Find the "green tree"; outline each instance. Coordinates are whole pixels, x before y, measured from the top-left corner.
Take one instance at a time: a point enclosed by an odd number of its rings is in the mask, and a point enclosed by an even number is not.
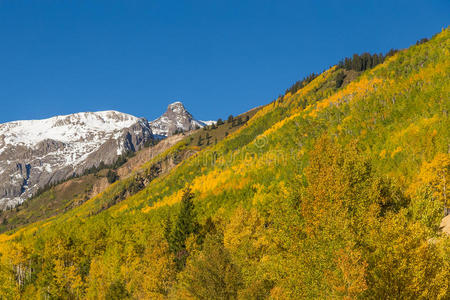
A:
[[[119,280],[117,280],[110,285],[106,295],[106,299],[116,300],[126,299],[130,296],[123,282]]]
[[[188,237],[192,234],[198,233],[199,228],[199,224],[198,224],[193,201],[194,196],[189,187],[185,189],[182,199],[180,211],[178,215],[176,223],[174,228],[170,235],[166,231],[166,237],[169,236],[168,242],[170,251],[175,254],[175,262],[179,271],[184,267],[188,253],[186,249],[186,241]]]
[[[242,276],[238,266],[233,263],[230,253],[224,246],[223,241],[223,236],[220,234],[208,235],[204,243],[202,250],[192,256],[188,261],[185,269],[180,276],[180,286],[187,294],[197,299],[237,299],[239,289],[243,286],[242,281]]]
[[[197,146],[202,146],[203,144],[203,138],[200,134],[199,136],[197,144]]]
[[[343,73],[342,71],[338,73],[336,77],[336,87],[337,89],[341,87],[344,81],[345,76],[344,71]]]
[[[112,184],[113,183],[119,179],[119,177],[116,172],[112,171],[113,170],[108,170],[107,177],[106,175],[108,182],[108,183]]]

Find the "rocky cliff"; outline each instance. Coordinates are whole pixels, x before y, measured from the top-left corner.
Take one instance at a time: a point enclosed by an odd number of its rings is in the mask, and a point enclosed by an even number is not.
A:
[[[181,102],[174,102],[168,106],[167,110],[162,116],[155,120],[150,123],[153,133],[161,137],[165,137],[170,136],[178,132],[186,132],[194,129],[201,128],[207,125],[210,125],[216,122],[210,121],[201,121],[197,120],[189,113]]]
[[[86,170],[101,163],[110,164],[114,163],[119,155],[142,148],[146,141],[153,139],[152,129],[146,120],[114,111],[80,113],[41,120],[18,121],[0,124],[0,209],[11,207],[21,203],[41,188],[82,173]]]

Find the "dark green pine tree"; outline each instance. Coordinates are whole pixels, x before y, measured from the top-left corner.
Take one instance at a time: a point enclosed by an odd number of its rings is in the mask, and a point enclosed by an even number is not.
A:
[[[342,71],[338,73],[336,77],[336,86],[334,87],[339,88],[342,86],[342,85],[344,81],[345,77],[345,75],[343,71]]]
[[[188,254],[186,247],[186,241],[190,234],[197,234],[199,230],[199,226],[194,208],[193,200],[194,196],[192,193],[190,188],[186,188],[182,198],[180,211],[172,233],[169,239],[169,247],[175,255],[175,262],[178,269],[180,270],[184,268]]]
[[[170,217],[170,215],[168,215],[166,220],[164,224],[164,236],[169,246],[169,249],[172,253],[175,252],[175,249],[173,249],[174,243],[173,244],[172,233],[172,221]]]
[[[198,142],[197,141],[197,146],[202,146],[203,144],[203,139],[201,135],[199,135]]]

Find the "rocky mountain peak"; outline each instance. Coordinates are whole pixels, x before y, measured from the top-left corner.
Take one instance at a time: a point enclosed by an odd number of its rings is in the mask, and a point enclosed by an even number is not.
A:
[[[186,109],[182,102],[177,101],[168,105],[166,112],[162,116],[155,120],[150,123],[153,133],[161,137],[165,137],[170,136],[177,132],[182,131],[186,132],[194,129],[203,127],[208,124],[204,121],[196,120]]]
[[[188,113],[185,108],[182,102],[177,101],[177,102],[172,103],[168,105],[167,111],[172,111],[176,113]]]
[[[136,151],[143,147],[146,142],[154,138],[164,138],[180,131],[188,131],[210,125],[212,121],[205,122],[196,120],[186,109],[182,103],[178,101],[168,105],[167,109],[161,117],[150,123],[146,119],[115,111],[85,112],[59,116],[40,120],[29,120],[17,121],[0,124],[0,210],[20,204],[39,190],[47,185],[62,181],[76,175],[81,174],[86,170],[101,163],[112,164],[117,160],[118,156],[130,151]]]

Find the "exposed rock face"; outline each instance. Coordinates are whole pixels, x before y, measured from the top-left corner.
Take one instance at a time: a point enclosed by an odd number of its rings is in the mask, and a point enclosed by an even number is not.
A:
[[[128,151],[135,151],[143,147],[144,143],[154,138],[148,121],[130,115],[114,111],[80,113],[64,116],[59,116],[43,120],[19,121],[0,124],[0,210],[20,204],[39,189],[49,184],[58,182],[80,173],[93,166],[98,166],[102,161],[106,164],[114,163],[118,156]]]
[[[186,132],[197,128],[201,128],[206,125],[210,125],[216,122],[211,121],[203,121],[195,120],[191,114],[185,109],[184,105],[180,102],[174,102],[168,106],[167,110],[162,116],[155,120],[150,123],[153,133],[160,136],[165,137],[170,136],[179,131]]]

